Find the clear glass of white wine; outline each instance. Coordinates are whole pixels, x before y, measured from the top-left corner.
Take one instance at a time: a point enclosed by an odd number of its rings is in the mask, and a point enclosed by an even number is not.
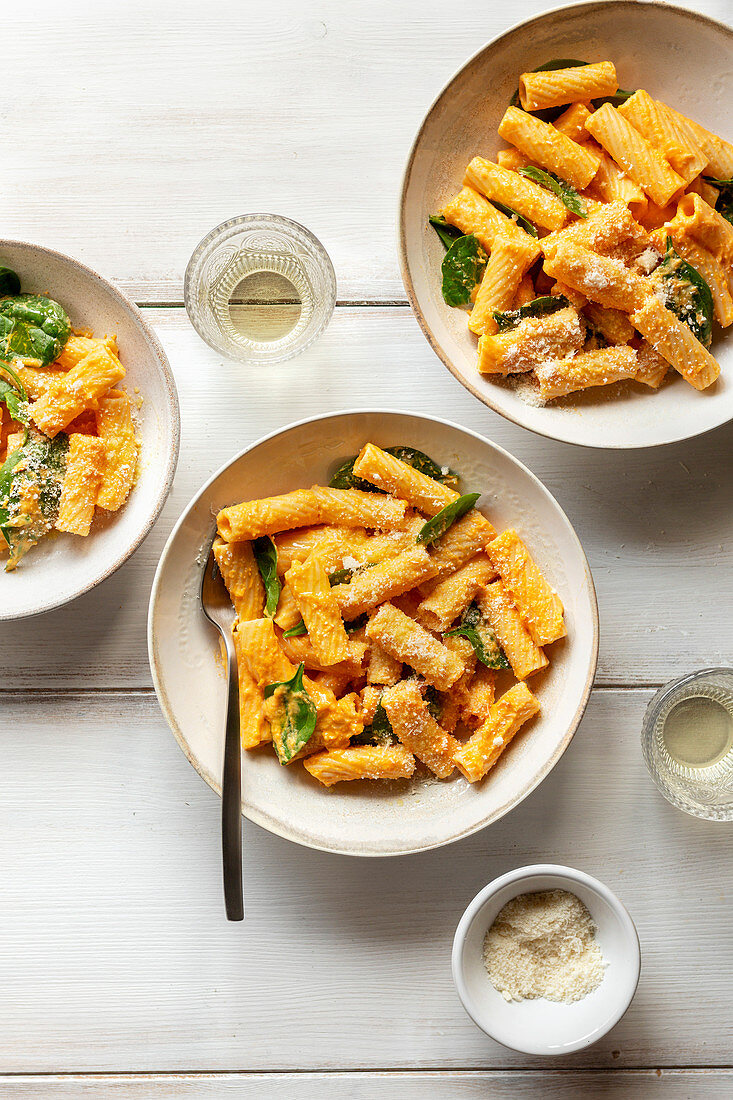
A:
[[[659,690],[649,703],[642,726],[642,750],[647,767],[654,782],[668,801],[689,814],[710,820],[733,821],[733,668],[710,668],[689,674],[669,683]]]
[[[318,239],[298,222],[273,214],[250,214],[231,219],[214,228],[197,246],[186,269],[183,297],[190,320],[205,343],[230,358],[250,363],[278,363],[299,354],[323,332],[333,313],[336,299],[336,282],[332,262]]]

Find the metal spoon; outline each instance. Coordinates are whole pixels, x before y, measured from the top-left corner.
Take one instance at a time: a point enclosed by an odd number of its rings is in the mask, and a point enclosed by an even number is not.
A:
[[[244,920],[242,872],[241,756],[239,713],[239,691],[236,653],[232,630],[235,620],[234,609],[214,557],[212,544],[202,578],[201,603],[203,613],[220,632],[224,640],[227,656],[227,702],[222,789],[222,831],[223,875],[226,915],[231,922]]]

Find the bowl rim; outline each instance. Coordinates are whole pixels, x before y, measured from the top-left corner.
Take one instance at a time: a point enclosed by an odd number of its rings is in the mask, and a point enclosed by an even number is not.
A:
[[[28,241],[0,237],[0,252],[7,247],[49,255],[74,267],[86,277],[99,284],[115,300],[130,311],[146,337],[157,359],[163,382],[172,429],[168,453],[161,485],[148,518],[137,535],[100,575],[73,593],[33,607],[18,614],[6,614],[0,606],[0,621],[12,621],[31,617],[51,611],[72,602],[87,593],[107,579],[121,567],[139,547],[153,528],[170,493],[178,462],[181,430],[179,400],[174,375],[166,353],[157,336],[144,318],[141,310],[117,285],[84,263],[61,251]]]
[[[620,899],[605,883],[581,870],[560,864],[533,864],[514,869],[489,882],[471,901],[460,918],[454,937],[451,955],[451,969],[456,990],[466,1012],[480,1030],[504,1047],[524,1053],[551,1057],[569,1054],[594,1044],[618,1024],[630,1006],[637,990],[641,972],[641,947],[637,929],[629,911]],[[602,898],[610,907],[623,930],[630,949],[630,955],[624,957],[624,963],[635,976],[628,997],[610,1017],[604,1028],[573,1043],[565,1044],[561,1050],[538,1050],[536,1045],[514,1046],[494,1035],[475,1006],[463,977],[467,935],[493,897],[507,886],[518,885],[516,893],[531,892],[531,881],[540,877],[554,877],[567,885],[580,884]]]
[[[430,328],[417,297],[409,267],[406,234],[407,196],[418,146],[425,130],[444,96],[459,77],[485,53],[516,32],[528,29],[531,25],[566,12],[592,12],[601,8],[615,7],[628,8],[656,7],[669,10],[721,31],[733,40],[733,28],[708,15],[665,0],[586,0],[580,3],[561,4],[544,10],[512,25],[486,42],[467,58],[442,86],[425,113],[410,147],[402,174],[396,222],[397,249],[401,276],[411,309],[429,346],[455,379],[479,401],[512,423],[537,435],[574,446],[613,451],[641,450],[666,446],[703,436],[718,429],[730,420],[662,441],[635,442],[631,444],[578,441],[561,437],[550,430],[527,424],[517,415],[499,406],[492,394],[481,392],[475,383],[459,371]]]
[[[159,559],[150,593],[147,624],[148,656],[153,683],[159,704],[170,729],[187,759],[199,776],[220,797],[222,787],[216,778],[201,767],[176,720],[171,700],[158,673],[159,663],[155,619],[165,565],[180,531],[194,507],[223,473],[263,443],[310,423],[366,414],[383,417],[411,416],[467,434],[507,458],[532,480],[542,493],[550,500],[565,522],[581,556],[590,604],[592,635],[589,664],[580,699],[563,738],[548,761],[530,780],[517,798],[494,815],[445,840],[393,851],[352,851],[307,840],[277,820],[256,810],[245,809],[243,799],[242,813],[248,820],[282,838],[313,849],[335,854],[374,858],[384,858],[408,855],[439,848],[470,836],[499,820],[526,799],[547,776],[559,761],[572,740],[586,710],[597,671],[600,629],[597,596],[590,566],[579,538],[568,516],[543,482],[517,458],[498,444],[472,430],[447,419],[427,414],[372,407],[337,410],[303,418],[272,431],[241,450],[217,469],[191,498],[179,517],[166,542]]]

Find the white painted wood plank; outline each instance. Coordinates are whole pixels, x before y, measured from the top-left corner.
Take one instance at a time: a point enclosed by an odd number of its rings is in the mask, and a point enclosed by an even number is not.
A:
[[[598,1097],[632,1098],[639,1100],[728,1100],[733,1090],[733,1072],[724,1070],[672,1070],[656,1071],[576,1072],[540,1071],[379,1074],[366,1073],[294,1074],[244,1074],[72,1076],[39,1076],[0,1077],[0,1088],[6,1100],[36,1100],[46,1096],[62,1100],[183,1100],[294,1100],[415,1100],[525,1100],[593,1100]]]
[[[337,0],[282,0],[270,5],[220,0],[213,9],[194,0],[66,2],[36,0],[32,32],[23,20],[9,20],[3,34],[4,99],[3,236],[34,240],[70,253],[117,280],[139,299],[180,300],[184,268],[195,245],[217,223],[242,213],[272,209],[302,221],[323,240],[335,263],[341,299],[404,297],[396,262],[394,223],[401,176],[410,144],[430,103],[455,70],[490,38],[547,7],[545,0],[518,0],[509,7],[466,0],[448,32],[435,7],[418,0],[374,0],[361,6]],[[689,0],[689,6],[729,20],[729,0]],[[54,58],[53,65],[39,66],[38,57]]]
[[[445,416],[493,439],[527,464],[551,489],[572,520],[588,554],[598,590],[601,615],[600,683],[658,683],[697,667],[731,663],[729,612],[733,590],[733,513],[730,507],[730,486],[733,481],[733,426],[699,440],[647,452],[615,453],[581,449],[539,438],[509,423],[480,404],[455,381],[426,346],[408,308],[339,309],[325,337],[301,358],[262,371],[221,359],[199,340],[182,310],[146,310],[167,348],[179,386],[183,420],[182,450],[173,494],[153,534],[126,567],[97,589],[70,606],[36,619],[5,624],[0,639],[0,660],[13,670],[12,686],[150,686],[144,624],[150,585],[164,541],[184,506],[213,470],[259,437],[297,419],[337,409],[379,406]]]
[[[220,886],[218,801],[187,764],[149,696],[3,697],[3,766],[0,772],[3,961],[0,988],[0,1072],[263,1070],[502,1068],[543,1066],[499,1047],[477,1030],[465,1014],[452,987],[449,957],[454,928],[466,904],[487,881],[510,868],[544,859],[569,864],[598,875],[621,895],[637,922],[643,953],[642,982],[630,1011],[614,1032],[588,1051],[552,1067],[729,1066],[732,1046],[730,900],[733,889],[733,834],[721,826],[690,819],[667,805],[651,785],[640,757],[638,731],[648,691],[596,691],[586,719],[562,762],[535,793],[499,824],[454,846],[411,858],[363,861],[303,850],[251,826],[245,832],[245,875],[248,915],[244,925],[226,924]]]

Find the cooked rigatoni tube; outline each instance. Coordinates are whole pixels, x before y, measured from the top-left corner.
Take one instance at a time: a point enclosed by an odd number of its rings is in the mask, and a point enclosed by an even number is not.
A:
[[[31,406],[30,414],[37,427],[48,436],[53,437],[87,408],[95,408],[98,401],[118,382],[125,376],[125,370],[119,360],[112,354],[107,346],[101,343],[96,343],[89,353],[67,372],[61,375],[61,381]]]
[[[617,199],[607,204],[600,204],[591,211],[586,219],[577,221],[563,230],[547,235],[542,241],[542,248],[546,257],[552,257],[559,246],[570,244],[583,247],[605,256],[613,256],[627,261],[651,247],[649,235],[635,219],[626,205]]]
[[[89,534],[106,462],[106,454],[103,441],[92,435],[72,433],[69,438],[69,444],[65,474],[62,484],[58,516],[54,525],[57,530],[84,536]]]
[[[420,583],[435,575],[437,568],[433,560],[423,546],[414,546],[409,549],[395,555],[354,575],[351,582],[334,586],[332,591],[345,620],[351,620],[381,603],[407,592]]]
[[[295,667],[302,663],[309,672],[335,672],[339,677],[347,675],[350,680],[362,677],[361,664],[366,651],[366,642],[352,639],[349,655],[345,660],[335,664],[327,664],[318,657],[310,639],[305,635],[278,636],[279,644],[285,654]]]
[[[594,303],[588,302],[583,308],[583,313],[592,328],[601,333],[607,342],[613,345],[626,345],[633,337],[635,331],[628,318],[627,314],[621,311],[604,307]]]
[[[333,665],[348,659],[350,655],[350,646],[338,604],[327,573],[318,554],[314,551],[302,562],[294,562],[285,577],[294,597],[308,633],[308,637],[319,660],[326,665]]]
[[[482,614],[492,629],[512,668],[517,679],[521,680],[547,666],[549,662],[543,651],[534,642],[513,601],[501,581],[496,581],[479,590],[476,599]]]
[[[644,90],[640,89],[618,107],[618,112],[662,154],[676,173],[688,184],[698,177],[709,161],[698,144],[689,133],[685,134],[673,115],[666,111]]]
[[[370,482],[380,489],[409,502],[416,509],[430,516],[434,515],[447,505],[458,498],[458,493],[440,482],[422,473],[400,459],[386,452],[372,443],[368,443],[363,447],[354,464],[354,474],[358,477]]]
[[[659,108],[673,118],[679,126],[683,134],[690,135],[691,140],[695,141],[702,151],[708,162],[705,174],[718,179],[728,179],[733,178],[733,145],[705,128],[698,123],[666,104],[656,101]]]
[[[495,698],[495,689],[496,675],[494,671],[480,664],[462,692],[459,703],[461,719],[465,725],[472,729],[483,723],[488,717]]]
[[[384,650],[376,642],[372,642],[369,648],[369,656],[367,668],[367,683],[371,685],[390,686],[396,684],[402,675],[402,662],[394,658]]]
[[[292,629],[301,621],[302,617],[293,593],[288,583],[283,583],[281,589],[276,611],[273,617],[274,623],[284,631]],[[235,547],[242,545],[250,545],[246,543],[224,543],[224,545]]]
[[[590,139],[585,129],[585,123],[591,112],[583,102],[575,102],[570,105],[565,112],[555,119],[553,124],[556,129],[570,139],[580,144]]]
[[[446,691],[457,681],[464,671],[464,665],[460,658],[411,618],[390,603],[384,603],[370,619],[366,628],[367,637],[378,644],[395,659],[407,664],[439,690]]]
[[[508,170],[516,172],[520,167],[526,167],[529,163],[529,159],[519,150],[512,146],[508,148],[499,150],[496,155],[496,161],[497,165]]]
[[[395,735],[404,747],[441,779],[447,778],[454,770],[453,754],[458,750],[459,743],[437,723],[430,713],[420,691],[417,681],[409,680],[398,683],[383,693],[382,702]]]
[[[65,375],[54,367],[41,367],[19,366],[17,372],[31,401],[36,401],[42,396],[55,388]]]
[[[545,262],[544,266],[546,273],[572,287],[600,305],[630,313],[639,308],[651,292],[643,277],[629,270],[620,259],[601,255],[571,242],[559,242]]]
[[[317,723],[314,733],[295,759],[317,753],[345,748],[349,745],[350,738],[358,736],[363,732],[363,721],[361,717],[358,696],[352,693],[337,700],[330,689],[323,682],[305,678],[306,689],[317,706]]]
[[[454,755],[454,762],[468,781],[474,783],[481,779],[494,765],[523,724],[536,714],[540,708],[539,702],[525,684],[519,683],[511,688],[494,703],[485,722]]]
[[[466,183],[491,199],[498,201],[516,210],[533,223],[547,229],[556,230],[562,228],[568,219],[568,211],[562,202],[554,195],[529,179],[477,156],[469,164],[466,170]]]
[[[444,535],[435,543],[431,556],[431,561],[435,571],[432,580],[427,582],[432,592],[434,586],[433,581],[437,582],[444,577],[462,567],[491,541],[496,535],[496,530],[486,517],[473,508],[467,515],[451,525]],[[422,595],[428,594],[424,585],[421,581],[420,590]]]
[[[635,380],[648,386],[653,389],[658,389],[669,371],[669,363],[645,340],[640,340],[636,349],[638,367]]]
[[[96,429],[105,446],[107,460],[97,502],[98,506],[109,511],[117,511],[126,500],[134,483],[138,457],[138,444],[135,433],[129,396],[123,392],[111,390],[99,400],[95,415]]]
[[[635,327],[649,342],[656,351],[681,374],[695,389],[702,390],[714,383],[720,372],[719,364],[694,335],[688,326],[662,304],[656,296],[651,296],[642,308],[631,315],[631,320]]]
[[[444,578],[434,587],[428,597],[421,602],[418,609],[418,618],[428,629],[440,632],[445,632],[470,604],[480,587],[490,582],[496,576],[496,570],[486,554],[479,554],[462,567]]]
[[[415,757],[401,745],[379,746],[364,745],[340,749],[311,756],[303,761],[305,769],[322,784],[328,787],[338,782],[361,779],[389,779],[408,778],[413,774],[415,767]]]
[[[521,150],[534,164],[554,173],[581,191],[587,187],[595,175],[598,168],[598,158],[585,148],[566,136],[551,125],[511,105],[506,111],[498,129],[499,136]]]
[[[399,526],[405,516],[406,502],[385,496],[353,489],[336,489],[317,486],[311,489],[302,489],[278,496],[245,502],[225,508],[217,516],[218,532],[225,541],[242,541],[314,524],[327,523],[358,527],[390,528]]]
[[[619,111],[607,102],[592,114],[586,122],[586,129],[610,155],[616,162],[642,189],[657,205],[664,206],[684,189],[685,181],[674,171],[661,153],[649,143]]]
[[[729,266],[733,263],[733,226],[716,210],[711,207],[698,194],[689,194],[681,197],[673,223],[673,234],[687,235],[707,249],[724,265]]]
[[[514,529],[506,529],[487,548],[487,555],[499,575],[504,586],[511,594],[532,638],[538,646],[549,644],[566,635],[562,604],[558,596],[548,583],[532,558],[525,544]]]
[[[524,73],[519,78],[519,97],[522,108],[526,111],[536,111],[559,106],[576,101],[586,101],[615,94],[618,88],[618,84],[615,67],[610,60],[586,65]]]
[[[599,146],[595,146],[600,158],[599,167],[589,189],[590,193],[608,203],[618,200],[629,206],[639,218],[648,207],[649,199],[642,189],[621,169],[607,152]]]
[[[271,740],[271,732],[265,715],[263,691],[252,674],[244,651],[243,642],[244,638],[235,629],[234,636],[238,671],[240,735],[242,746],[249,751],[260,744]]]
[[[597,386],[609,385],[625,379],[635,378],[639,369],[635,350],[627,346],[610,346],[589,351],[567,359],[546,360],[535,367],[535,374],[538,381],[540,397],[545,400],[551,400]]]
[[[548,357],[562,357],[571,355],[582,347],[585,339],[585,328],[576,309],[568,307],[545,316],[523,318],[513,329],[495,334],[487,334],[479,339],[478,352],[478,368],[481,373],[503,375],[529,372]]]
[[[536,258],[536,242],[527,236],[527,244],[508,236],[498,236],[487,262],[469,319],[469,328],[477,335],[496,331],[497,325],[492,312],[508,310],[512,305],[525,273]]]
[[[61,352],[53,363],[53,368],[68,371],[74,367],[91,352],[102,345],[115,356],[119,356],[115,337],[106,337],[102,339],[71,334]]]
[[[291,663],[279,645],[272,621],[268,617],[239,622],[235,629],[235,638],[238,648],[238,655],[245,660],[249,671],[255,682],[262,688],[272,683],[289,681],[295,673],[297,667]]]
[[[472,187],[466,186],[451,200],[444,206],[442,212],[447,221],[459,228],[462,233],[475,235],[486,252],[490,253],[493,247],[495,238],[500,234],[520,240],[526,238],[531,241],[534,239],[476,190]],[[539,246],[535,243],[535,258],[539,253]]]
[[[216,537],[213,546],[213,553],[238,618],[241,622],[262,618],[265,599],[264,586],[249,542],[230,544]]]

